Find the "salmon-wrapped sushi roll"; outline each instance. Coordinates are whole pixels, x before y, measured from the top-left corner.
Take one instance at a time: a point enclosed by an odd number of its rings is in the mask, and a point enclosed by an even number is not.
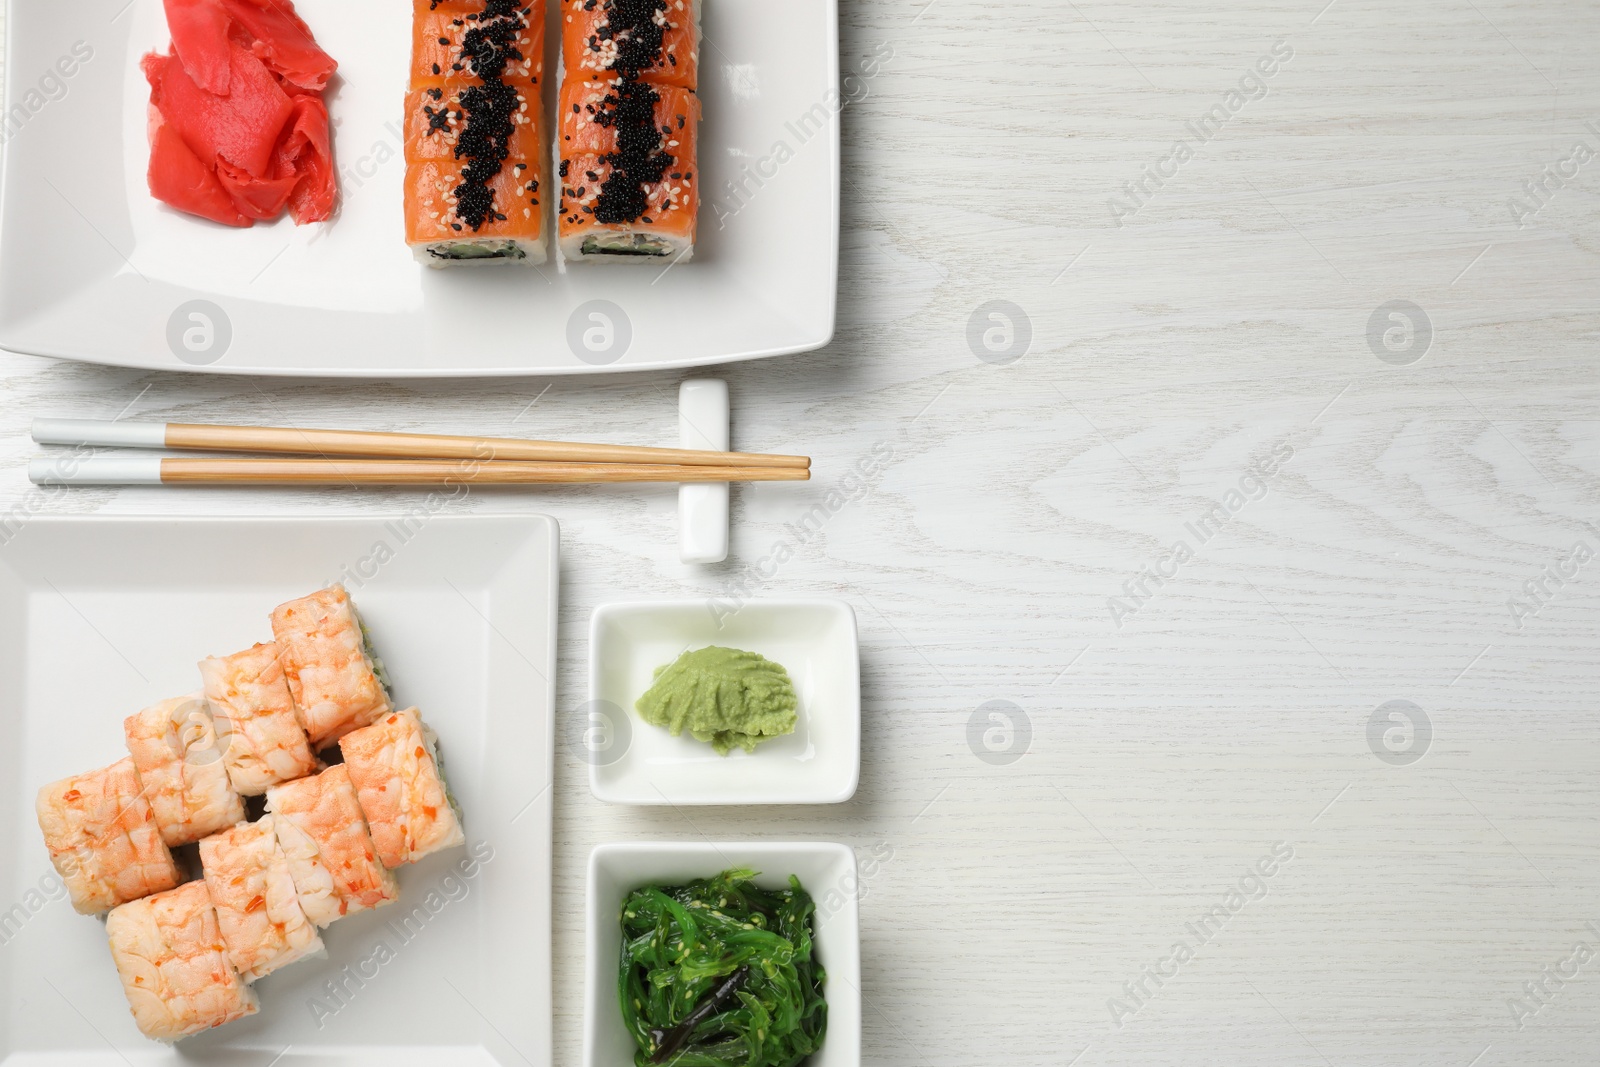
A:
[[[565,79],[606,80],[623,77],[697,90],[699,0],[561,0],[562,22],[562,55]]]
[[[246,982],[253,982],[280,968],[324,949],[320,937],[300,905],[288,861],[277,842],[274,816],[267,815],[255,823],[244,823],[200,841],[199,847],[206,885],[215,908],[229,959]]]
[[[276,643],[263,643],[230,656],[208,658],[200,663],[204,692],[209,704],[227,772],[237,792],[245,796],[260,795],[273,784],[311,774],[318,766],[285,679]]]
[[[441,775],[434,732],[423,723],[416,708],[393,712],[378,723],[346,735],[339,743],[350,778],[368,822],[381,864],[392,869],[430,854],[465,842],[456,806]]]
[[[230,782],[204,696],[197,693],[158,703],[124,719],[125,741],[164,841],[169,846],[188,844],[246,819],[242,800]]]
[[[544,158],[543,118],[536,94],[516,106],[530,105],[510,122],[503,158],[473,125],[472,111],[462,105],[462,98],[480,90],[436,86],[414,90],[407,98],[406,133],[407,172],[404,192],[407,240],[419,260],[435,267],[510,259],[545,262]]]
[[[395,876],[381,864],[345,765],[332,766],[318,775],[275,786],[267,792],[267,810],[271,813],[280,846],[287,859],[302,909],[315,925],[322,928],[347,914],[379,906],[397,899],[399,891]]]
[[[147,1038],[171,1042],[258,1012],[258,1000],[228,959],[215,912],[204,881],[196,881],[113,909],[106,924],[111,953],[137,1026]]]
[[[641,82],[602,83],[570,79],[563,85],[559,108],[561,128],[558,214],[561,252],[568,260],[597,260],[636,257],[673,257],[675,262],[692,256],[699,207],[696,150],[700,105],[697,95],[684,89]]]
[[[544,0],[415,0],[412,76],[406,107],[404,145],[407,168],[403,198],[407,242],[419,262],[434,267],[516,261],[541,264],[546,258],[542,185],[547,151],[544,145],[542,93]]]
[[[284,676],[313,748],[319,748],[351,730],[371,723],[391,710],[378,663],[371,654],[362,624],[344,587],[336,584],[309,596],[282,604],[272,612],[271,623]]]
[[[413,0],[412,87],[435,83],[483,82],[478,69],[483,59],[492,60],[483,70],[492,73],[492,62],[504,54],[504,65],[498,71],[498,78],[517,87],[537,86],[542,78],[545,37],[545,0],[501,0],[497,3],[480,0]]]
[[[43,786],[36,798],[37,818],[54,867],[66,885],[75,911],[97,915],[114,907],[176,886],[181,875],[159,829],[131,758],[125,758],[108,767]]]

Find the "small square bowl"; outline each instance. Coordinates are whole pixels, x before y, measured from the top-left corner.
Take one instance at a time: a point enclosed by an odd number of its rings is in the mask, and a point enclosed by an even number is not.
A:
[[[621,944],[620,907],[627,894],[646,884],[675,885],[740,866],[760,872],[755,883],[764,888],[783,888],[792,873],[817,902],[814,924],[816,958],[826,973],[824,993],[828,1006],[828,1024],[822,1048],[806,1060],[806,1067],[859,1067],[861,1060],[860,934],[856,892],[857,866],[854,851],[845,845],[828,842],[713,843],[709,842],[644,842],[598,845],[591,854],[588,869],[586,994],[583,1067],[632,1067],[637,1046],[623,1023],[617,996]]]
[[[591,791],[601,801],[641,805],[831,804],[850,800],[858,785],[860,761],[860,675],[856,618],[850,606],[834,599],[762,599],[723,613],[717,601],[697,600],[619,603],[597,607],[590,625],[590,678],[587,732],[573,750],[589,764]],[[655,671],[688,650],[717,645],[754,651],[784,666],[794,683],[800,708],[795,733],[761,743],[753,754],[737,750],[719,757],[709,744],[646,723],[634,709],[635,701],[651,686]]]

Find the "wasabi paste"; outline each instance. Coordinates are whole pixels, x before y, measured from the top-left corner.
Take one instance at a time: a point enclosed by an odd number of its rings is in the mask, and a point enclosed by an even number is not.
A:
[[[754,652],[715,646],[686,652],[673,663],[657,669],[652,687],[637,700],[636,708],[646,722],[667,728],[674,737],[687,730],[697,740],[710,743],[719,755],[726,755],[736,746],[753,753],[759,742],[795,731],[798,702],[790,677],[784,667]]]

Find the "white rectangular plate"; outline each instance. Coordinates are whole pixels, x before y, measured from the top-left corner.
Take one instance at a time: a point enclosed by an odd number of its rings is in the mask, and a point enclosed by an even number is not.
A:
[[[550,1064],[550,954],[552,715],[558,534],[554,521],[538,516],[440,516],[429,519],[34,518],[0,534],[0,871],[0,1065],[252,1064],[307,1065]],[[305,960],[257,982],[261,1013],[169,1048],[144,1039],[134,1026],[98,921],[75,913],[58,887],[34,819],[34,797],[39,785],[122,757],[121,718],[159,698],[195,689],[197,659],[270,638],[270,608],[334,580],[345,581],[390,672],[398,702],[416,704],[439,735],[445,771],[463,809],[468,844],[399,870],[400,902],[340,920],[322,932],[330,958]]]
[[[297,228],[286,219],[239,231],[182,215],[152,200],[145,185],[147,86],[137,66],[141,55],[168,42],[161,0],[7,0],[6,132],[0,215],[0,349],[119,365],[228,373],[367,376],[558,374],[693,366],[807,350],[827,343],[834,323],[839,201],[837,0],[705,0],[703,20],[700,231],[690,262],[512,266],[434,272],[415,263],[403,241],[400,119],[409,63],[411,4],[384,0],[299,0],[297,7],[341,69],[329,92],[343,202],[333,221]],[[554,72],[558,13],[553,3],[546,71]]]

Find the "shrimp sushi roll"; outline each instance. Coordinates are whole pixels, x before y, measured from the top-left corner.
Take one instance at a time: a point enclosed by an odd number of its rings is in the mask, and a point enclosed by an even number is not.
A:
[[[203,694],[196,693],[158,703],[124,719],[124,738],[162,837],[168,847],[188,844],[246,819],[242,800],[231,784]]]
[[[276,643],[262,643],[230,656],[208,658],[200,663],[204,692],[209,703],[226,771],[236,791],[245,796],[261,795],[272,785],[310,774],[318,767],[288,687]]]
[[[392,709],[380,674],[381,666],[371,654],[362,625],[344,587],[337,584],[310,595],[281,605],[272,612],[271,623],[285,680],[313,748],[320,748],[351,730],[370,724]]]
[[[321,939],[300,904],[288,861],[276,840],[275,816],[267,815],[255,823],[243,823],[199,842],[205,882],[215,908],[222,937],[230,961],[245,981],[251,983],[280,968],[323,950]]]
[[[428,854],[465,843],[458,812],[441,774],[435,735],[422,721],[415,707],[393,713],[377,723],[346,735],[339,742],[347,770],[368,823],[380,862],[390,868],[413,862]]]
[[[565,79],[606,80],[623,77],[693,90],[698,89],[699,0],[562,0],[562,57]]]
[[[569,260],[614,260],[634,257],[688,259],[693,251],[699,205],[696,154],[700,101],[694,93],[682,88],[639,81],[596,82],[568,78],[563,86],[559,108],[561,134],[558,144],[560,159],[559,239],[562,255]]]
[[[271,813],[279,844],[287,860],[303,911],[316,926],[324,927],[347,914],[379,906],[397,899],[399,891],[395,876],[381,864],[345,765],[332,766],[318,775],[275,786],[267,792],[267,810]]]
[[[545,166],[542,91],[545,0],[414,0],[413,58],[404,126],[406,172],[403,201],[407,242],[419,262],[435,267],[517,261],[539,264],[547,259],[542,189]]]
[[[159,829],[131,758],[125,758],[107,767],[46,785],[37,793],[36,815],[54,867],[67,888],[74,910],[84,914],[99,914],[117,906],[177,886],[181,875]]]
[[[215,912],[205,882],[198,881],[117,907],[109,914],[106,925],[111,954],[137,1027],[147,1037],[168,1043],[257,1013],[258,999],[228,959]]]

